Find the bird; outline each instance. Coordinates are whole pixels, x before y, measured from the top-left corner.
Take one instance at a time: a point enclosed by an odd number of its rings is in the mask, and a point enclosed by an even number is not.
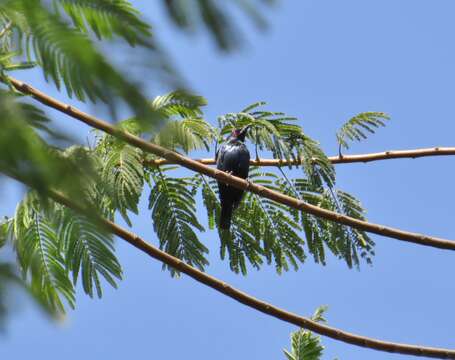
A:
[[[249,174],[250,154],[248,149],[244,142],[250,125],[248,125],[240,129],[234,129],[228,138],[215,153],[215,158],[217,169],[247,180]],[[233,211],[238,207],[241,201],[244,191],[222,182],[218,181],[219,196],[221,205],[221,212],[220,216],[219,227],[224,230],[229,230]]]

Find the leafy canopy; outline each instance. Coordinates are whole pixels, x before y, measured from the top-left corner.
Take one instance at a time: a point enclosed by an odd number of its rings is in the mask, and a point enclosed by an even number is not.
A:
[[[0,4],[0,105],[2,110],[0,140],[0,173],[18,179],[26,179],[31,186],[13,215],[0,224],[0,252],[10,247],[18,260],[13,264],[0,264],[0,283],[0,317],[4,308],[4,287],[11,283],[18,284],[28,292],[53,316],[63,313],[67,304],[74,308],[77,284],[81,283],[83,291],[90,296],[101,297],[105,283],[115,287],[122,276],[122,269],[116,256],[114,239],[88,216],[78,214],[44,196],[46,188],[56,189],[112,220],[119,215],[132,227],[132,214],[138,215],[140,199],[147,199],[152,225],[160,248],[203,271],[208,265],[208,248],[199,237],[205,230],[218,230],[220,258],[227,260],[233,272],[245,274],[252,268],[259,269],[265,264],[273,265],[278,273],[298,268],[311,257],[317,263],[326,264],[329,254],[344,261],[350,267],[359,267],[363,258],[369,264],[374,254],[374,243],[366,233],[291,209],[251,193],[246,193],[240,207],[235,212],[230,233],[217,228],[220,211],[216,183],[200,174],[194,174],[172,166],[152,167],[150,161],[153,157],[108,135],[96,133],[94,146],[74,145],[69,135],[58,131],[44,110],[15,90],[7,75],[13,70],[25,73],[35,67],[60,90],[82,101],[105,102],[114,113],[119,103],[127,104],[134,116],[118,123],[119,127],[167,148],[187,154],[212,150],[233,127],[251,126],[247,141],[252,153],[257,157],[269,155],[277,159],[294,161],[295,165],[284,168],[252,169],[250,177],[252,181],[315,205],[364,220],[365,210],[354,196],[336,188],[336,172],[320,145],[303,130],[297,119],[280,112],[264,110],[265,103],[257,102],[239,111],[219,116],[218,127],[204,119],[205,98],[180,90],[158,97],[151,101],[135,80],[108,59],[109,47],[121,43],[141,49],[149,56],[156,72],[165,74],[174,81],[181,80],[168,65],[166,57],[151,35],[152,28],[126,0],[109,0],[4,0]],[[230,50],[237,42],[237,32],[226,11],[227,5],[211,0],[165,1],[165,5],[174,22],[183,29],[190,29],[201,23],[210,30],[220,48]],[[348,147],[348,140],[365,138],[364,131],[372,132],[387,117],[381,113],[364,113],[349,121],[337,135],[340,146]],[[319,344],[310,334],[302,333],[295,347],[311,348],[310,354],[319,354]],[[255,2],[237,0],[237,4],[262,25],[261,12],[250,6]],[[205,207],[206,218],[197,210]],[[172,275],[178,275],[174,269],[168,269]]]

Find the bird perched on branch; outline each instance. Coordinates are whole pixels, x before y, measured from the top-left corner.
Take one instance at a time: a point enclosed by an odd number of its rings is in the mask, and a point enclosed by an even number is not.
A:
[[[217,169],[224,171],[233,175],[244,179],[248,178],[250,158],[250,154],[244,142],[250,124],[242,129],[234,129],[227,140],[219,149],[216,153],[215,157]],[[244,191],[222,182],[218,181],[219,194],[221,203],[220,228],[229,230],[233,211],[238,207],[242,198]]]

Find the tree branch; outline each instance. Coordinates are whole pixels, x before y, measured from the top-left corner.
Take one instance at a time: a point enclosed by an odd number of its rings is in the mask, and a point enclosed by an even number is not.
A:
[[[121,238],[151,257],[174,268],[179,271],[186,274],[197,281],[249,307],[281,320],[334,339],[354,345],[381,351],[411,355],[447,359],[455,359],[455,350],[412,345],[383,341],[343,331],[317,322],[279,308],[239,290],[226,283],[191,266],[146,242],[137,235],[100,216],[89,209],[69,199],[65,195],[53,190],[48,190],[47,195],[55,201],[82,214],[87,215],[105,229]],[[6,174],[27,185],[32,186],[30,182],[15,175]]]
[[[154,154],[194,171],[208,176],[243,190],[252,192],[282,204],[322,218],[368,232],[413,243],[442,249],[455,250],[455,241],[405,231],[357,219],[309,204],[303,201],[272,190],[260,185],[254,184],[238,177],[233,176],[222,171],[215,169],[172,151],[144,140],[139,137],[124,131],[106,122],[59,101],[45,94],[23,82],[10,77],[9,81],[20,91],[31,96],[42,103],[66,114],[94,128],[101,130],[126,142],[131,145],[141,149],[145,152]]]
[[[358,163],[359,162],[365,163],[374,161],[395,159],[404,158],[416,158],[434,156],[440,156],[455,155],[455,147],[435,147],[433,148],[424,148],[409,150],[397,150],[374,153],[359,154],[353,155],[332,156],[328,159],[334,164]],[[250,159],[250,166],[259,166],[263,167],[274,166],[279,166],[300,165],[302,161],[291,161],[276,159]],[[164,159],[149,160],[147,164],[151,166],[157,166],[171,164],[168,160]],[[214,165],[216,161],[212,158],[205,158],[194,160],[206,165]]]

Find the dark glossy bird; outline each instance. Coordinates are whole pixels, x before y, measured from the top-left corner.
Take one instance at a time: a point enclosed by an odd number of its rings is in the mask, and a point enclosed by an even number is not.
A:
[[[226,142],[221,145],[215,156],[216,164],[218,169],[244,179],[248,178],[250,159],[250,153],[244,142],[249,126],[239,129],[234,129]],[[222,182],[218,181],[219,194],[221,205],[221,210],[219,228],[229,230],[233,211],[238,207],[242,198],[244,191]]]

